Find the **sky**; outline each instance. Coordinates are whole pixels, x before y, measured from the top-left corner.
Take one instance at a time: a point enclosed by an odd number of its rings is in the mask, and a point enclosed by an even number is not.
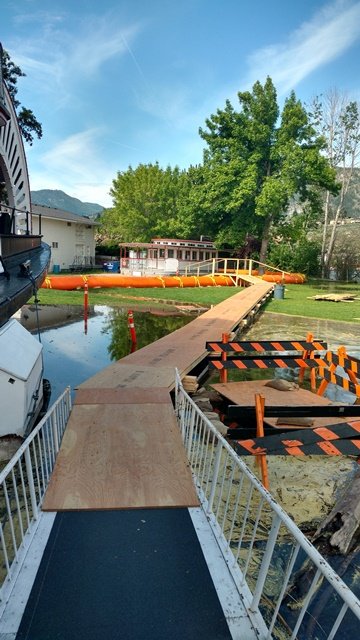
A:
[[[360,1],[346,0],[126,0],[1,0],[0,19],[0,40],[12,58],[27,75],[18,81],[18,97],[23,106],[31,108],[43,127],[43,138],[26,147],[31,189],[59,189],[83,201],[111,206],[110,188],[117,174],[137,165],[157,162],[164,168],[169,165],[184,168],[201,162],[204,144],[198,132],[210,115],[223,108],[228,98],[236,109],[238,103],[237,92],[250,89],[257,80],[263,82],[269,74],[276,87],[280,106],[290,91],[295,90],[297,97],[308,105],[315,96],[335,88],[352,99],[360,100]]]

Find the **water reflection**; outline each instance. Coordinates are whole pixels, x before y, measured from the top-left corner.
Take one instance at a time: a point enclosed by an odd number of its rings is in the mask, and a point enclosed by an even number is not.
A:
[[[165,315],[159,312],[141,312],[133,311],[137,340],[137,348],[141,348],[153,342],[183,326],[193,319],[191,316],[177,315]],[[129,336],[127,309],[111,309],[101,331],[110,335],[110,341],[108,345],[108,351],[111,360],[117,360],[123,357],[129,353],[131,348],[131,344]]]
[[[52,400],[56,399],[66,386],[70,385],[72,390],[84,381],[108,365],[111,361],[122,358],[131,352],[131,344],[127,322],[127,309],[114,309],[104,306],[96,306],[88,319],[88,329],[85,335],[82,313],[77,306],[77,311],[72,310],[68,307],[60,313],[62,325],[55,328],[48,328],[48,314],[44,315],[45,328],[41,328],[40,333],[41,339],[44,349],[44,367],[45,377],[51,381],[52,389]],[[189,315],[174,315],[166,316],[148,312],[134,311],[134,317],[137,334],[137,347],[141,348],[188,323],[193,317]],[[25,313],[28,317],[24,319],[25,326],[29,323],[29,313]],[[40,310],[40,324],[42,321],[42,315]]]

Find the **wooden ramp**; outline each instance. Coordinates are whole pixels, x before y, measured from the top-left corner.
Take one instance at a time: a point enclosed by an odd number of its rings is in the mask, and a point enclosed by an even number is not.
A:
[[[212,388],[222,395],[233,404],[245,407],[251,406],[255,407],[255,394],[261,394],[265,399],[265,405],[278,406],[288,405],[289,407],[298,405],[309,406],[327,406],[331,405],[331,401],[308,390],[300,388],[295,390],[286,391],[282,391],[269,387],[265,386],[268,380],[256,380],[254,381],[246,381],[212,384]],[[314,417],[312,428],[329,425],[329,417]],[[264,417],[264,422],[272,427],[277,428],[277,418]],[[280,429],[295,430],[299,429],[299,425],[291,424],[287,424],[283,422]],[[331,424],[338,424],[347,422],[347,418],[331,418]]]
[[[202,315],[181,329],[107,367],[80,386],[43,505],[44,511],[123,509],[198,506],[198,501],[179,432],[169,392],[174,386],[176,367],[183,376],[206,356],[205,342],[233,330],[245,316],[271,292],[273,284],[265,283],[256,287],[246,288]]]
[[[44,501],[43,510],[90,510],[139,508],[199,506],[168,391],[159,389],[155,391],[131,388],[117,390],[109,389],[105,390],[91,389],[79,393],[70,418],[52,477]]]

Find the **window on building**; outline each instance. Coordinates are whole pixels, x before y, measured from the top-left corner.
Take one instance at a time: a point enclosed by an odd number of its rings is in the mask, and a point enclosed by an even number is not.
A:
[[[208,252],[205,252],[205,260],[211,259],[210,258],[210,252],[206,251]]]
[[[174,249],[168,249],[168,257],[170,258],[174,258]]]
[[[58,242],[52,242],[52,248],[58,248]]]
[[[199,259],[201,262],[204,258],[204,253],[205,252],[201,251],[199,253]]]
[[[190,250],[186,250],[185,253],[185,260],[190,260],[190,256],[191,254]]]
[[[159,257],[161,258],[165,258],[165,249],[160,249],[159,253]]]
[[[196,262],[197,258],[197,251],[192,251],[192,260],[195,260]]]
[[[72,226],[72,223],[71,222],[67,222],[67,226]]]

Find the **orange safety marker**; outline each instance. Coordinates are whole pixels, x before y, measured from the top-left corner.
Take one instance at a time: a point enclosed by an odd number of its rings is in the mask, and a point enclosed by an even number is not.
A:
[[[88,286],[87,282],[85,282],[84,287],[84,331],[85,335],[87,334],[88,322]]]
[[[220,372],[220,379],[222,383],[227,383],[227,371],[225,367],[224,366]],[[222,336],[222,342],[224,343],[228,343],[229,341],[229,334],[227,333],[223,333]],[[224,350],[221,354],[221,360],[222,362],[226,362],[227,358],[227,354]]]
[[[134,322],[133,311],[129,310],[128,313],[128,326],[129,328],[132,345],[136,345],[137,340],[135,327]]]
[[[299,373],[299,378],[298,378],[300,383],[303,383],[304,379],[305,370],[302,368]],[[306,337],[306,341],[309,342],[313,342],[314,338],[312,333],[308,333]],[[304,360],[309,358],[310,353],[308,350],[304,350],[303,354],[303,358]],[[310,374],[311,376],[312,374],[312,369]],[[313,383],[313,381],[311,381],[311,386]]]
[[[264,412],[265,400],[264,396],[259,394],[255,394],[255,407],[256,413],[257,433],[257,437],[264,437],[264,428],[263,424],[264,420]],[[269,490],[269,481],[267,464],[266,455],[257,455],[256,457],[261,469],[262,482],[265,489]]]

